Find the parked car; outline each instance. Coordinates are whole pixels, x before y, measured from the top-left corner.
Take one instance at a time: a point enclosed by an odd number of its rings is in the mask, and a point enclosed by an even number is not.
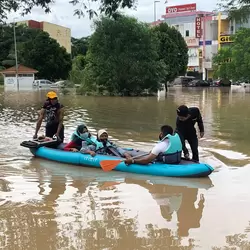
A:
[[[189,83],[188,85],[190,86],[197,87],[199,86],[202,87],[209,87],[210,85],[211,84],[207,81],[203,80],[194,80],[190,82]]]
[[[219,86],[217,87],[221,86],[230,87],[232,83],[229,79],[219,79],[221,80],[216,80],[215,82],[215,86]]]
[[[48,80],[44,79],[38,79],[40,80],[35,80],[33,84],[33,87],[44,88],[50,88],[56,86],[54,83]]]

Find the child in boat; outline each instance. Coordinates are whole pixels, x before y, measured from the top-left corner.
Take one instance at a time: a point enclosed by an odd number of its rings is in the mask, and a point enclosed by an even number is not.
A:
[[[71,140],[64,148],[65,151],[70,151],[77,152],[82,148],[82,144],[85,143],[87,145],[92,145],[92,140],[96,139],[89,133],[88,129],[85,124],[82,124],[77,126],[76,130],[72,135]],[[95,153],[93,152],[89,152],[90,154]]]
[[[83,153],[93,152],[93,151],[97,154],[107,155],[111,155],[120,157],[131,158],[131,155],[123,149],[115,145],[115,144],[108,140],[108,134],[106,130],[102,129],[100,129],[97,134],[97,138],[95,142],[94,140],[92,145],[88,145],[85,143],[83,143],[82,148],[80,151]]]

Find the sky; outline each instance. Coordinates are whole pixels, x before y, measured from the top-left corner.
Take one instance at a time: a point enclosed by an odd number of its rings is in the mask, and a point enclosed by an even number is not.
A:
[[[72,36],[78,38],[87,36],[94,32],[92,22],[87,16],[83,18],[79,18],[73,15],[76,7],[69,3],[69,0],[55,0],[55,3],[51,7],[51,13],[45,14],[42,9],[37,7],[32,10],[31,14],[22,17],[19,12],[14,13],[10,13],[8,18],[8,22],[12,22],[15,17],[15,21],[29,20],[30,19],[40,21],[45,21],[53,23],[71,28],[71,32]],[[138,0],[136,10],[123,10],[124,13],[137,18],[138,20],[148,22],[152,22],[154,18],[154,0]],[[168,0],[168,3],[165,3],[165,0],[160,0],[160,2],[156,3],[156,13],[157,19],[161,19],[161,15],[165,14],[165,10],[167,6],[172,6],[184,4],[194,3],[196,1],[176,0]],[[208,11],[213,11],[217,6],[218,0],[213,0],[207,1],[201,0],[197,0],[197,10]],[[93,9],[98,9],[96,3],[90,3]]]

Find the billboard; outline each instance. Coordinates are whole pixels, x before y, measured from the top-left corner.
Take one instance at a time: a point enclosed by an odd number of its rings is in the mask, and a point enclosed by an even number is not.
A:
[[[196,3],[191,3],[193,4],[180,5],[174,6],[170,6],[166,8],[166,14],[176,13],[188,11],[195,11],[196,9]]]

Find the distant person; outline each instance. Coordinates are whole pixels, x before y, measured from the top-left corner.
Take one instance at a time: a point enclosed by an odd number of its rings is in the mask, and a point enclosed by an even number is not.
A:
[[[53,136],[56,136],[59,141],[63,143],[64,137],[64,127],[63,123],[64,113],[64,106],[58,102],[58,98],[57,94],[53,91],[51,91],[46,94],[47,99],[43,105],[40,111],[38,120],[36,126],[35,135],[34,133],[33,139],[37,139],[37,135],[42,123],[43,119],[45,118],[46,123],[45,130],[45,136],[48,137],[53,138]]]
[[[89,145],[85,143],[82,144],[81,152],[84,153],[88,153],[92,155],[93,157],[93,152],[97,153],[95,154],[107,155],[111,155],[120,157],[131,158],[131,155],[125,150],[120,147],[119,147],[109,140],[107,131],[103,129],[100,129],[97,133],[97,138],[96,140],[92,140],[92,144],[90,145]]]
[[[182,144],[181,140],[178,134],[177,133],[173,134],[173,129],[170,125],[165,125],[161,127],[159,136],[160,142],[153,148],[148,156],[142,158],[136,159],[129,159],[125,160],[125,164],[129,164],[133,163],[146,165],[156,160],[157,161],[162,162],[168,164],[178,164],[181,162]]]
[[[67,144],[64,146],[64,150],[67,151],[71,151],[76,152],[80,151],[81,148],[83,143],[87,145],[92,145],[95,139],[88,130],[87,126],[84,124],[79,124],[76,129],[73,133],[71,137],[71,141]]]
[[[191,107],[189,108],[184,105],[180,105],[177,110],[176,131],[180,136],[182,141],[183,146],[183,150],[184,156],[186,159],[190,159],[189,153],[188,150],[185,145],[185,140],[187,140],[190,145],[192,153],[192,160],[198,162],[199,162],[198,144],[198,140],[195,127],[197,121],[200,132],[201,139],[204,135],[204,127],[202,117],[199,108],[195,107]]]

